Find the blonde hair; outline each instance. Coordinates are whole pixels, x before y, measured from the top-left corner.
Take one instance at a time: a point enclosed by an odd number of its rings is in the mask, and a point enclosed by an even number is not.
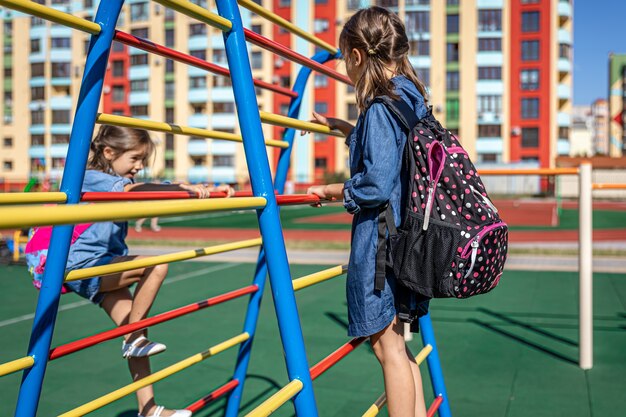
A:
[[[349,19],[342,30],[339,40],[339,46],[346,61],[352,59],[350,52],[355,48],[368,57],[364,60],[365,67],[361,76],[355,83],[357,105],[360,111],[364,110],[372,99],[378,96],[385,95],[395,99],[399,99],[398,95],[394,93],[394,85],[387,76],[385,70],[391,65],[395,65],[395,74],[404,76],[414,83],[421,94],[426,100],[426,90],[409,61],[408,55],[409,49],[409,44],[404,25],[396,14],[380,7],[374,6],[357,12]]]
[[[143,147],[145,151],[143,162],[146,166],[153,155],[155,150],[155,146],[150,137],[147,131],[140,129],[103,125],[99,129],[98,133],[91,143],[90,148],[90,154],[88,162],[88,168],[108,173],[112,172],[112,168],[111,161],[106,158],[104,154],[104,150],[107,146],[112,149],[116,158],[125,152]]]

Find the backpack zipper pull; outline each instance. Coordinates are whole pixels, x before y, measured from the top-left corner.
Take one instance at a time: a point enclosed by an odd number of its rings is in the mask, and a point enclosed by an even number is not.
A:
[[[431,180],[428,190],[428,195],[424,216],[423,230],[426,231],[428,228],[430,216],[430,214],[432,210],[433,199],[434,193],[435,181]]]
[[[473,270],[477,255],[477,253],[479,245],[478,240],[478,236],[476,236],[472,242],[471,245],[472,249],[471,258],[471,263],[469,268],[467,272],[464,277],[465,278],[466,278],[470,275]]]

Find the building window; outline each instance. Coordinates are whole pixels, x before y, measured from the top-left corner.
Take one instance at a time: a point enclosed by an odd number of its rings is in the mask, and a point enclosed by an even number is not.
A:
[[[459,33],[459,15],[457,14],[448,14],[446,18],[446,25],[447,33],[450,34],[455,34]]]
[[[112,44],[112,51],[115,52],[124,52],[125,50],[125,45],[119,42],[115,41]],[[87,40],[87,44],[89,41],[90,40]]]
[[[407,33],[428,33],[430,30],[430,13],[427,11],[407,11],[405,14],[405,24]]]
[[[175,83],[172,81],[166,81],[165,84],[165,100],[174,100],[175,96]]]
[[[447,62],[458,62],[459,58],[459,43],[447,43],[446,45],[446,49],[447,53],[446,54]]]
[[[570,128],[568,127],[559,127],[558,130],[558,138],[565,139],[569,139],[570,133]]]
[[[234,167],[234,159],[235,161],[234,155],[213,155],[212,159],[212,163],[213,167]]]
[[[51,38],[51,48],[70,48],[71,46],[71,42],[70,38],[62,37],[55,37]]]
[[[11,148],[13,145],[13,139],[10,137],[7,137],[3,138],[3,147],[6,148]]]
[[[478,79],[481,80],[502,80],[501,67],[479,67],[478,70]]]
[[[478,30],[487,32],[492,31],[502,31],[502,11],[499,9],[481,9],[478,13]]]
[[[44,135],[31,135],[31,145],[32,147],[39,146],[44,146]]]
[[[483,154],[478,154],[478,161],[481,163],[495,163],[499,162],[499,154],[493,153],[487,153]]]
[[[478,128],[478,137],[501,137],[501,125],[479,125]]]
[[[45,87],[41,86],[43,87],[31,87],[31,100],[45,100]]]
[[[165,149],[168,150],[174,150],[174,135],[169,133],[166,133],[165,138]]]
[[[538,32],[540,25],[540,11],[532,11],[530,12],[522,12],[522,32],[526,33],[529,32]]]
[[[12,76],[13,70],[12,72],[12,67],[5,67],[3,70],[4,78],[11,78]]]
[[[31,64],[31,77],[40,77],[44,76],[44,63],[35,63]]]
[[[9,160],[4,160],[3,163],[3,170],[6,171],[12,171],[13,169],[13,161]]]
[[[201,167],[206,165],[206,157],[202,156],[191,156],[192,164],[195,167]]]
[[[130,106],[130,111],[132,116],[147,116],[149,112],[148,110],[149,110],[147,105],[139,105],[135,106]]]
[[[30,18],[31,26],[32,27],[42,26],[45,24],[45,20],[39,17],[33,16]]]
[[[319,33],[326,32],[329,28],[329,20],[327,19],[314,19],[313,25],[314,31],[314,33]]]
[[[559,43],[559,58],[564,58],[570,60],[571,58],[571,53],[570,55],[571,48],[569,44],[565,44],[561,43],[560,45]]]
[[[224,49],[214,49],[212,55],[213,53],[213,62],[216,63],[220,63],[225,64],[227,61],[226,53]]]
[[[70,135],[64,134],[53,134],[51,138],[51,143],[54,144],[69,144],[70,140]]]
[[[521,128],[521,146],[524,148],[537,148],[539,145],[539,128]]]
[[[289,88],[291,84],[291,80],[289,75],[283,75],[285,76],[280,76],[279,81],[279,85],[282,87]]]
[[[52,123],[55,124],[69,124],[70,122],[70,111],[68,110],[52,110]]]
[[[531,41],[522,41],[522,49],[521,47],[522,55],[522,61],[534,61],[539,59],[539,40],[533,40]]]
[[[328,113],[328,104],[325,102],[315,102],[314,107],[315,112],[319,114],[324,115]]]
[[[173,73],[175,69],[175,63],[174,61],[170,59],[166,59],[165,64],[165,72],[168,73]]]
[[[226,102],[224,103],[213,103],[213,113],[234,113],[235,109],[235,106],[233,102]]]
[[[41,40],[37,38],[35,39],[31,39],[30,42],[30,49],[31,53],[36,53],[40,52],[41,48]]]
[[[430,85],[430,68],[416,68],[416,72],[419,80],[426,86]]]
[[[262,25],[260,24],[254,24],[252,25],[251,26],[251,30],[256,33],[262,35]]]
[[[314,87],[319,88],[323,88],[328,86],[328,78],[326,75],[322,74],[315,74],[314,79]]]
[[[53,62],[51,65],[52,73],[52,77],[54,78],[59,77],[61,78],[70,77],[71,69],[71,65],[69,62],[61,63],[57,63]]]
[[[145,27],[143,28],[137,28],[131,29],[130,34],[136,37],[145,39],[149,38],[149,29]]]
[[[203,23],[195,23],[189,25],[189,36],[202,36],[207,34],[207,25]]]
[[[118,60],[112,62],[112,75],[115,77],[123,77],[125,74],[125,66],[124,61]]]
[[[454,98],[456,99],[446,99],[446,118],[448,121],[453,120],[458,120],[459,118],[459,99]]]
[[[478,51],[502,51],[502,42],[501,38],[478,38]]]
[[[448,71],[446,74],[446,90],[451,91],[457,91],[459,90],[460,82],[459,72],[457,71]]]
[[[261,69],[263,64],[262,57],[262,52],[260,51],[253,51],[251,54],[251,68],[254,69]]]
[[[141,80],[132,80],[130,83],[130,91],[133,92],[145,92],[149,90],[149,83],[147,79],[143,79]]]
[[[230,77],[222,76],[213,76],[213,87],[228,87],[232,86],[232,81]]]
[[[501,113],[502,107],[502,95],[478,95],[478,104],[477,109],[479,114],[484,112],[497,113]]]
[[[412,40],[414,41],[410,41],[410,49],[413,55],[424,56],[429,56],[430,54],[430,41],[428,40]]]
[[[321,158],[315,158],[315,168],[322,169],[326,169],[327,167],[327,158],[323,158],[319,157]]]
[[[207,87],[207,83],[206,76],[200,76],[196,77],[190,77],[189,80],[189,88],[192,89],[198,89],[205,88]]]
[[[173,29],[166,29],[165,32],[165,45],[168,47],[173,47],[175,44],[175,30]]]
[[[539,89],[539,70],[534,69],[532,70],[522,70],[520,73],[520,81],[521,89],[527,91],[533,91]]]
[[[174,108],[166,108],[165,111],[165,119],[166,123],[174,123],[175,116],[175,112]],[[169,134],[166,134],[166,138],[167,140],[167,135]]]
[[[143,21],[148,20],[149,14],[149,2],[141,2],[139,3],[134,3],[130,5],[131,21]]]
[[[42,110],[31,110],[31,124],[36,125],[40,124],[44,124],[44,111]]]
[[[539,98],[523,98],[521,101],[521,119],[535,119],[539,117]]]
[[[357,105],[354,103],[348,103],[347,108],[347,116],[349,120],[355,120],[359,117]]]
[[[148,65],[148,54],[139,54],[135,55],[131,55],[130,58],[130,65],[133,66],[139,66]]]

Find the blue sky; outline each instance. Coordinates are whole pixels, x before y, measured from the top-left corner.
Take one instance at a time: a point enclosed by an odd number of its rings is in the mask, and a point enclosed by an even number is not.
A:
[[[573,75],[574,85],[574,104],[589,104],[597,98],[607,98],[608,86],[608,56],[610,52],[621,53],[626,53],[626,0],[574,0],[574,17],[573,21],[574,29],[574,71]]]

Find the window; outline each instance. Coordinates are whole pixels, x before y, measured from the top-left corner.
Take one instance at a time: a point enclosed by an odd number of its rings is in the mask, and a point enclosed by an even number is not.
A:
[[[430,31],[430,13],[427,11],[407,11],[405,15],[405,24],[407,33],[426,33]]]
[[[234,155],[213,155],[212,160],[212,165],[215,167],[234,167]]]
[[[216,87],[228,87],[232,86],[232,81],[229,77],[221,76],[213,76],[213,86]]]
[[[31,77],[39,77],[44,76],[44,63],[35,63],[31,64]]]
[[[531,91],[537,90],[539,87],[539,70],[534,69],[532,70],[522,70],[520,73],[520,84],[522,90]]]
[[[356,104],[354,103],[349,103],[347,106],[347,111],[348,119],[350,120],[354,120],[358,119],[358,109]]]
[[[83,2],[84,8],[92,8],[93,6],[93,0],[84,0]]]
[[[532,11],[530,12],[522,12],[522,32],[526,33],[529,32],[538,32],[540,25],[540,11]]]
[[[234,113],[235,109],[235,106],[233,102],[226,102],[224,103],[213,103],[213,113]]]
[[[131,21],[142,21],[148,19],[149,11],[149,2],[141,2],[139,3],[134,3],[130,5]]]
[[[142,79],[140,80],[132,80],[130,83],[130,91],[133,92],[145,92],[149,90],[149,83],[147,79]]]
[[[502,51],[502,45],[501,38],[479,38],[478,43],[478,51]]]
[[[70,122],[70,111],[68,110],[52,110],[52,123],[55,124],[69,124]]]
[[[146,105],[138,105],[136,106],[132,106],[130,107],[130,111],[132,116],[147,116],[148,114],[148,106]]]
[[[279,85],[286,88],[289,88],[291,84],[291,80],[289,75],[283,75],[285,76],[280,76],[279,81]]]
[[[253,51],[251,54],[251,68],[254,69],[261,69],[262,67],[262,52],[260,51]]]
[[[226,53],[224,49],[214,49],[213,52],[213,62],[216,63],[226,63],[227,61]]]
[[[262,25],[260,24],[254,24],[252,25],[251,26],[251,30],[256,33],[262,35]]]
[[[448,14],[446,18],[446,25],[447,33],[450,34],[454,34],[459,33],[459,15],[457,14]]]
[[[521,119],[534,119],[538,118],[539,114],[539,98],[523,98],[521,101]]]
[[[537,148],[539,145],[539,128],[521,128],[521,146],[524,148]]]
[[[459,99],[454,98],[456,99],[446,99],[446,118],[448,121],[453,120],[458,120],[459,118]]]
[[[446,5],[451,6],[458,6],[460,4],[460,0],[447,0],[446,3]]]
[[[120,60],[117,60],[112,62],[112,73],[114,77],[123,77],[125,74],[125,66],[124,61]]]
[[[481,80],[500,80],[502,79],[501,72],[501,67],[479,67],[478,70],[478,79]]]
[[[35,125],[36,124],[44,124],[44,111],[42,110],[31,110],[31,124]]]
[[[176,14],[175,10],[169,8],[165,8],[165,21],[167,22],[171,22],[175,20]]]
[[[423,82],[424,85],[426,86],[430,85],[430,68],[416,68],[417,76],[418,74],[418,79]]]
[[[564,58],[569,60],[571,59],[570,50],[570,45],[568,44],[561,44],[563,43],[559,44],[559,58]]]
[[[62,37],[55,37],[51,38],[51,47],[54,48],[69,48],[71,47],[70,38]]]
[[[478,95],[478,104],[477,108],[479,115],[484,112],[501,113],[502,109],[502,95]]]
[[[31,87],[31,100],[45,100],[45,89],[42,85],[41,87]]]
[[[131,29],[130,33],[134,36],[145,39],[149,38],[149,29],[145,27],[143,28],[137,28]]]
[[[325,102],[315,102],[314,107],[315,112],[320,114],[323,115],[327,114],[328,112],[328,104]]]
[[[502,31],[502,11],[499,9],[481,9],[478,13],[478,31]]]
[[[53,134],[51,139],[51,143],[54,144],[69,144],[70,140],[70,135],[64,134]]]
[[[3,138],[3,147],[6,148],[11,148],[13,145],[13,139],[10,137],[7,137]]]
[[[52,71],[52,77],[69,77],[70,75],[71,69],[71,65],[69,62],[63,63],[54,63],[54,61],[51,65]]]
[[[478,137],[501,137],[501,125],[479,125],[478,128]]]
[[[201,167],[206,165],[206,157],[202,156],[191,156],[192,164],[195,167]]]
[[[448,71],[446,74],[446,89],[449,91],[458,91],[459,89],[460,80],[459,73],[458,71]]]
[[[115,41],[114,41],[112,45],[112,51],[115,52],[124,52],[125,50],[125,45],[119,42]]]
[[[195,89],[206,88],[207,86],[206,76],[199,76],[197,77],[190,77],[189,80],[189,88],[191,89]]]
[[[44,135],[31,135],[31,146],[43,146],[44,144]]]
[[[279,107],[279,114],[284,115],[288,115],[289,109],[290,107],[288,103],[281,103]]]
[[[13,67],[5,67],[3,70],[4,78],[11,78],[13,73],[12,68]]]
[[[165,149],[168,150],[174,150],[174,135],[169,133],[166,133],[165,138]]]
[[[315,33],[319,33],[327,31],[329,28],[329,23],[328,19],[314,19],[314,23],[313,25],[314,31]]]
[[[175,63],[174,61],[170,59],[166,59],[165,64],[165,72],[168,73],[173,73],[175,69]]]
[[[174,108],[166,108],[165,111],[165,119],[166,123],[174,123],[175,116],[175,112]],[[170,134],[166,134],[166,140],[168,135],[172,135]]]
[[[570,128],[568,127],[559,127],[558,130],[558,138],[567,139],[569,138],[570,134]]]
[[[327,87],[328,85],[328,78],[326,75],[322,74],[315,74],[314,81],[314,85],[316,88],[320,88]]]
[[[524,4],[535,4],[539,3],[540,0],[521,0],[521,3]],[[562,1],[564,0],[559,0]]]
[[[190,50],[189,53],[192,56],[198,58],[202,60],[206,60],[206,51],[205,49],[201,49],[199,50]]]
[[[206,24],[200,23],[193,23],[195,24],[190,24],[189,29],[189,36],[202,36],[207,34],[207,28]]]
[[[429,56],[430,54],[430,41],[428,40],[412,40],[414,41],[410,41],[410,49],[413,55],[424,56]]]
[[[130,58],[130,65],[133,66],[139,66],[148,65],[148,54],[139,54],[135,55],[131,55]]]
[[[481,163],[496,163],[500,161],[499,154],[493,153],[487,153],[483,154],[478,154],[478,161]]]
[[[166,29],[165,32],[165,46],[169,47],[173,47],[175,44],[175,30],[173,29]]]
[[[31,27],[43,26],[45,23],[45,22],[42,18],[34,16],[33,15],[30,19],[31,23]]]
[[[5,171],[9,171],[13,170],[13,161],[9,160],[4,160],[3,163],[3,170]]]
[[[522,61],[533,61],[539,59],[539,40],[533,40],[531,41],[522,41]]]
[[[326,169],[327,167],[327,158],[315,158],[315,168],[322,169]]]
[[[172,159],[166,159],[165,162],[165,168],[168,169],[174,169],[175,167],[174,160]]]
[[[459,44],[457,43],[447,43],[446,46],[446,52],[447,62],[458,62],[459,58]]]
[[[175,97],[175,83],[172,81],[168,81],[166,82],[165,83],[165,100],[173,100]]]
[[[39,39],[31,39],[30,42],[30,49],[31,53],[36,53],[40,52],[41,48],[41,40]]]
[[[52,168],[59,169],[60,169],[64,168],[65,164],[65,158],[52,158],[51,162]]]

